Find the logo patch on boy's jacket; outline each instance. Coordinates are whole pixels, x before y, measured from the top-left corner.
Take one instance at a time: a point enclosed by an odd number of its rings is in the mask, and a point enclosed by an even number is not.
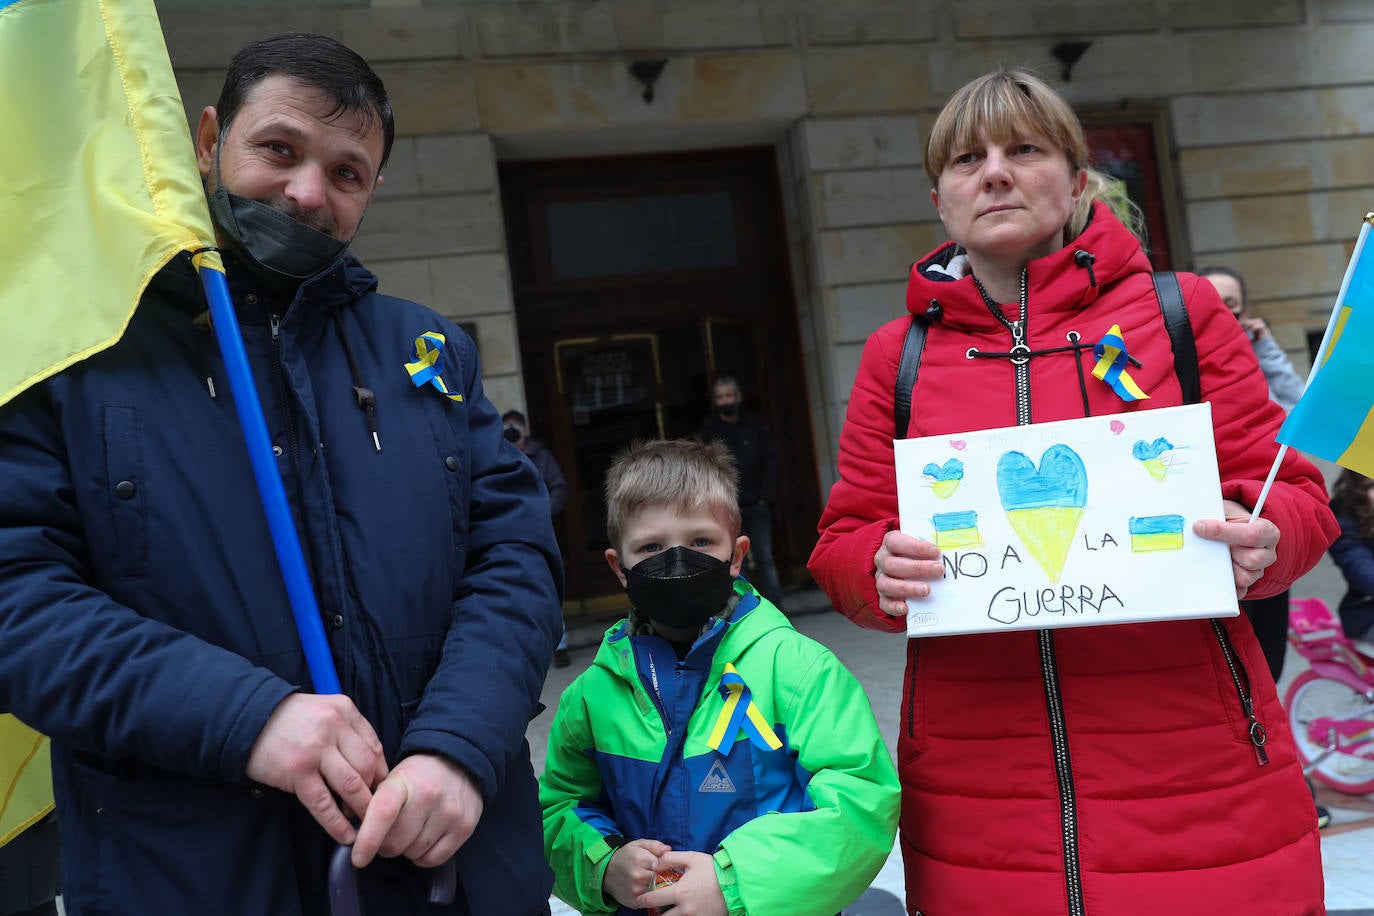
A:
[[[721,760],[717,759],[713,763],[699,787],[697,791],[705,793],[733,793],[737,791]]]
[[[441,374],[444,370],[443,359],[444,335],[435,331],[427,331],[414,340],[414,359],[404,364],[415,386],[419,388],[429,384],[452,401],[461,402],[465,399],[462,394],[450,391]]]

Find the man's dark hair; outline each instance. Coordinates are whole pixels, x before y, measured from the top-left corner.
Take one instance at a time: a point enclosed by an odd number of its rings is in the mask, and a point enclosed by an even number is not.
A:
[[[528,425],[525,415],[519,411],[512,409],[502,415],[502,419],[503,423],[509,421],[515,421],[523,425]]]
[[[730,375],[720,374],[714,378],[712,385],[712,392],[716,387],[725,386],[729,386],[733,388],[737,396],[742,397],[742,390],[736,378]]]
[[[381,166],[386,165],[394,140],[394,117],[383,82],[362,57],[333,38],[315,33],[288,33],[263,39],[248,45],[235,54],[229,66],[216,108],[219,130],[225,133],[251,90],[268,75],[280,74],[326,94],[336,103],[329,119],[353,112],[359,113],[368,128],[381,127],[384,143]]]
[[[1233,269],[1222,266],[1209,266],[1201,268],[1196,271],[1197,276],[1205,278],[1210,275],[1221,275],[1233,279],[1238,285],[1241,295],[1242,307],[1248,307],[1248,291],[1243,277]]]

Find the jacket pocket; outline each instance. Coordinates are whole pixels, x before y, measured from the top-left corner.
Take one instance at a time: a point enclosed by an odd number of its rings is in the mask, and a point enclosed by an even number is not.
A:
[[[1257,714],[1249,675],[1240,654],[1235,647],[1225,626],[1219,619],[1213,618],[1207,621],[1216,643],[1219,647],[1224,670],[1218,675],[1221,680],[1221,692],[1229,721],[1239,725],[1244,738],[1252,745],[1258,766],[1266,766],[1270,761],[1266,747],[1267,733]],[[1241,716],[1233,715],[1237,709]]]
[[[139,578],[148,575],[149,553],[146,463],[144,457],[145,442],[141,432],[139,416],[135,408],[107,405],[103,409],[103,434],[105,457],[105,503],[108,507],[113,541],[108,547],[117,559],[118,575],[123,578]]]

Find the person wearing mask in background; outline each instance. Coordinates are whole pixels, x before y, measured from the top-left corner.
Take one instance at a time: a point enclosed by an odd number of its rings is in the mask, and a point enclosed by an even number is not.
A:
[[[903,791],[901,841],[909,911],[966,916],[1001,914],[1257,913],[1314,916],[1324,910],[1320,836],[1289,727],[1250,623],[1243,616],[909,639],[897,751]],[[998,70],[958,89],[930,128],[924,161],[932,198],[950,241],[916,260],[909,277],[907,309],[930,320],[906,429],[896,429],[895,385],[911,316],[886,323],[865,344],[840,439],[837,481],[831,491],[809,567],[835,607],[859,625],[906,636],[908,600],[918,608],[946,569],[938,546],[899,530],[893,438],[940,435],[1180,405],[1185,398],[1142,241],[1101,199],[1105,178],[1091,169],[1083,126],[1066,101],[1041,79],[1025,70]],[[1201,399],[1211,403],[1225,517],[1196,520],[1189,534],[1226,545],[1237,597],[1279,593],[1315,565],[1337,532],[1319,472],[1299,454],[1287,452],[1259,519],[1248,518],[1276,455],[1282,411],[1268,400],[1255,358],[1210,283],[1178,274],[1196,349]],[[1094,340],[1119,335],[1139,362],[1132,378],[1150,399],[1129,402],[1092,374]]]
[[[557,640],[562,573],[543,486],[527,460],[503,438],[499,413],[485,395],[475,344],[457,326],[423,305],[377,293],[378,280],[348,248],[379,185],[396,130],[385,86],[361,56],[325,35],[294,33],[254,42],[233,56],[216,106],[204,108],[193,139],[231,295],[343,692],[316,695],[291,609],[191,259],[180,255],[152,279],[121,341],[23,393],[0,409],[0,705],[49,737],[62,855],[63,902],[68,913],[322,916],[331,909],[329,871],[338,844],[347,844],[363,912],[463,916],[545,914],[553,877],[542,855],[537,787],[525,738]],[[457,880],[451,903],[430,902],[435,868],[450,862]],[[417,385],[407,368],[427,358],[436,376]]]
[[[704,442],[718,440],[724,443],[733,456],[738,470],[739,501],[744,533],[750,538],[753,567],[751,581],[764,597],[775,603],[780,602],[781,588],[773,553],[773,506],[777,484],[777,452],[774,440],[760,416],[744,407],[740,386],[735,378],[722,375],[715,380],[712,389],[713,411],[703,421],[697,436]]]
[[[568,490],[566,479],[551,449],[538,440],[530,437],[527,419],[522,412],[511,409],[502,415],[504,437],[522,451],[539,472],[548,492],[551,519],[556,523],[564,508]],[[566,630],[566,625],[552,661],[558,667],[567,667],[570,663]]]

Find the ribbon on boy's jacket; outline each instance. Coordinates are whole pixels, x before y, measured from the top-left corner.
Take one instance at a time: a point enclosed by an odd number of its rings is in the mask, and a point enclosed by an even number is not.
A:
[[[450,391],[440,374],[444,371],[443,358],[443,350],[446,340],[443,334],[435,331],[427,331],[416,338],[414,343],[415,359],[406,363],[405,367],[416,387],[419,388],[429,384],[450,399],[459,402],[464,400],[462,394]]]
[[[1092,371],[1093,376],[1106,382],[1123,401],[1130,402],[1151,397],[1141,389],[1130,375],[1127,368],[1130,361],[1120,327],[1114,324],[1103,338],[1094,345],[1093,352],[1097,362]]]
[[[727,663],[718,688],[725,702],[708,739],[708,746],[719,753],[728,740],[732,744],[741,727],[751,742],[760,749],[779,750],[783,744],[752,699],[752,693],[732,664]]]

